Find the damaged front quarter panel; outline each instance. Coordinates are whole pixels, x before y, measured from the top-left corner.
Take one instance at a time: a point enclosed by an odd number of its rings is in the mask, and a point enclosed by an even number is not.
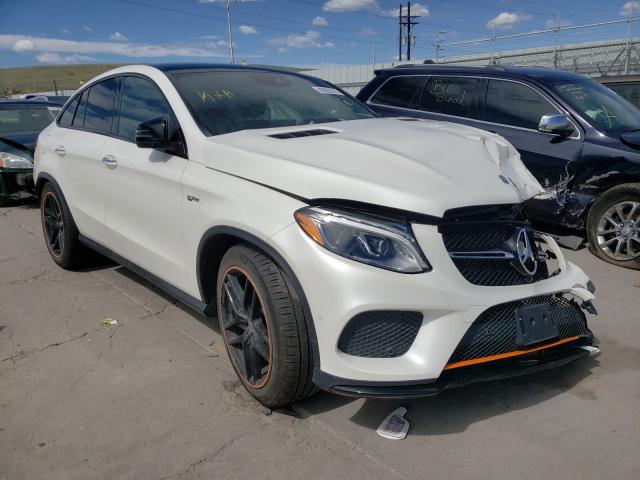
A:
[[[566,224],[568,228],[584,230],[589,209],[600,194],[612,187],[624,183],[640,182],[640,151],[625,146],[603,144],[599,142],[586,142],[581,160],[573,181],[573,187],[568,193],[566,200]]]

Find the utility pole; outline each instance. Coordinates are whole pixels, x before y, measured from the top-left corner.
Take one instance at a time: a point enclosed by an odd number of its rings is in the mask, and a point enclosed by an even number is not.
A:
[[[632,20],[634,16],[634,6],[635,6],[634,2],[630,2],[630,12],[627,21],[627,32],[625,50],[625,55],[624,74],[628,75],[629,71],[630,49],[631,34]]]
[[[413,38],[411,32],[412,27],[419,23],[414,20],[420,17],[416,15],[411,16],[411,5],[409,0],[406,7],[406,15],[403,14],[403,7],[401,3],[399,10],[399,60],[402,61],[402,49],[403,27],[406,27],[407,32],[406,37],[406,56],[407,61],[411,61],[411,46]]]
[[[553,63],[554,69],[557,69],[558,63],[558,54],[557,50],[558,44],[558,37],[560,25],[560,15],[557,15],[555,27],[554,32],[554,42],[553,59]]]
[[[435,34],[435,45],[434,43],[435,51],[435,64],[439,63],[440,55],[440,51],[444,50],[443,49],[441,45],[440,39],[440,35],[451,33],[448,31],[437,31]]]
[[[495,64],[495,46],[496,38],[495,33],[496,27],[494,23],[492,30],[491,45],[491,60],[490,62],[492,65]]]
[[[232,29],[230,11],[230,5],[235,0],[226,0],[226,8],[228,28],[229,41],[230,53],[230,63],[233,64],[235,63],[234,54],[233,40],[232,33]]]
[[[399,28],[398,45],[399,49],[398,60],[400,63],[402,60],[402,49],[403,27],[403,23],[402,4],[400,4],[399,8],[399,12],[398,16],[399,20]]]

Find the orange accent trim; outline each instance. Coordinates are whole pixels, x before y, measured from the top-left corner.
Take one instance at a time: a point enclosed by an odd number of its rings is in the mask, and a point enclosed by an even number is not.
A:
[[[468,360],[448,364],[443,368],[446,370],[488,362],[512,357],[519,356],[553,347],[572,342],[580,338],[578,336],[573,336],[552,343],[529,349],[515,351]]]

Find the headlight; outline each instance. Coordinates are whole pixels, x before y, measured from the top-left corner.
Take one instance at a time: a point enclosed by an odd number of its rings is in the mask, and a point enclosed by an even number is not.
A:
[[[19,156],[5,152],[0,152],[0,168],[14,169],[18,169],[33,168],[33,163],[29,159]]]
[[[332,252],[359,262],[390,270],[405,273],[417,273],[431,270],[431,267],[420,250],[408,224],[398,223],[374,217],[319,207],[305,207],[295,212],[294,217],[301,229],[317,243]]]

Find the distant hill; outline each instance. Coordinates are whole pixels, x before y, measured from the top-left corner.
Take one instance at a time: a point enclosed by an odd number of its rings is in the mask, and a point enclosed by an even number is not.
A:
[[[0,69],[0,97],[4,96],[34,92],[54,91],[54,79],[58,90],[74,90],[78,88],[85,82],[99,74],[123,64],[77,64],[75,65],[64,65],[21,67]],[[304,70],[298,68],[290,67],[274,67],[295,71]]]
[[[77,89],[86,81],[101,73],[121,65],[117,64],[83,64],[81,65],[66,65],[21,67],[0,69],[0,93],[5,95],[54,90],[54,79],[58,89]]]

